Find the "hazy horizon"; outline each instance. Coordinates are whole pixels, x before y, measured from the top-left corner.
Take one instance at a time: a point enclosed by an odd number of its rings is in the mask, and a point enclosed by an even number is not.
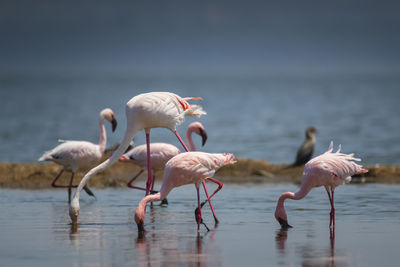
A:
[[[101,1],[2,1],[0,11],[0,28],[2,35],[0,46],[0,68],[1,72],[52,71],[136,72],[172,73],[176,72],[193,73],[299,73],[306,72],[327,73],[331,72],[380,73],[391,72],[398,73],[400,69],[400,36],[398,32],[400,24],[399,3],[395,1],[282,1],[278,3],[267,1],[204,1],[200,3],[183,1],[139,1]]]

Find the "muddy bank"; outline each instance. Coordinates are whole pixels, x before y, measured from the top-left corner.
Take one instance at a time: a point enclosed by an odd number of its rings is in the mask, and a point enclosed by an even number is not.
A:
[[[283,164],[281,165],[271,164],[266,161],[238,158],[236,164],[223,167],[216,173],[215,177],[225,183],[270,183],[287,182],[300,183],[301,174],[304,167],[288,168]],[[51,188],[50,183],[60,171],[61,167],[55,164],[23,163],[0,163],[0,188],[42,189]],[[89,182],[89,185],[94,188],[115,187],[125,187],[126,183],[139,171],[139,168],[132,164],[122,163],[117,162],[110,168],[92,178]],[[400,184],[400,166],[384,165],[386,166],[365,166],[370,171],[363,176],[353,177],[352,183],[377,183]],[[67,184],[71,173],[65,172],[59,180],[59,184]],[[87,170],[82,170],[75,175],[74,184],[79,182]],[[144,180],[147,176],[145,171],[138,180]],[[162,175],[162,173],[157,173],[158,180]]]

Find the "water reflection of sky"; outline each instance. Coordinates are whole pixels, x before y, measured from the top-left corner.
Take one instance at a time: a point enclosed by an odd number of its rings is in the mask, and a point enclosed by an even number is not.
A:
[[[398,224],[400,216],[398,191],[400,186],[378,185],[357,186],[353,184],[336,189],[336,226],[334,238],[329,229],[329,203],[325,190],[312,190],[309,196],[300,201],[287,201],[286,205],[289,221],[295,228],[282,232],[273,216],[276,200],[281,192],[298,189],[296,185],[238,185],[226,184],[213,202],[221,223],[214,227],[211,211],[207,207],[203,211],[204,219],[212,231],[207,232],[203,226],[199,237],[197,237],[193,210],[195,206],[195,189],[189,185],[172,191],[169,197],[169,207],[155,206],[147,211],[145,225],[147,232],[143,238],[138,238],[136,226],[133,221],[133,214],[140,197],[136,191],[110,189],[97,191],[97,200],[83,199],[81,205],[80,225],[76,228],[69,224],[68,209],[64,190],[29,191],[11,190],[1,190],[0,222],[1,226],[0,256],[2,265],[22,265],[39,266],[56,264],[62,266],[95,264],[94,265],[172,266],[179,264],[186,266],[242,266],[250,264],[254,266],[276,265],[285,266],[364,266],[393,265],[397,258],[397,246],[400,235]]]

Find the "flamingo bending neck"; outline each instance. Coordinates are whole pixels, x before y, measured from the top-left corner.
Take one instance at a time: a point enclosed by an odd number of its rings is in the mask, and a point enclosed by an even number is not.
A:
[[[128,147],[137,131],[140,130],[138,127],[134,127],[128,120],[127,126],[127,130],[123,139],[117,150],[113,153],[111,157],[89,171],[82,179],[79,185],[71,202],[69,213],[72,223],[77,223],[77,219],[79,214],[79,201],[80,193],[88,181],[95,175],[100,172],[104,170],[116,162],[124,153]]]
[[[141,200],[135,212],[135,221],[138,226],[139,233],[144,231],[143,223],[144,224],[146,208],[147,203],[151,202],[160,201],[166,198],[169,193],[169,192],[173,189],[169,187],[165,187],[164,184],[163,185],[158,193],[148,195]]]
[[[288,224],[288,222],[287,215],[284,206],[284,201],[287,199],[299,200],[303,198],[309,193],[312,188],[308,183],[303,183],[300,188],[298,192],[295,193],[291,192],[286,192],[281,195],[278,201],[275,212],[275,217],[279,222],[283,228],[289,228],[293,227]]]

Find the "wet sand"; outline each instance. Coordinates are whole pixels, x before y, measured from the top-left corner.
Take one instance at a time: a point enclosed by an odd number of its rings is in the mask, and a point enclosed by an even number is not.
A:
[[[251,159],[238,158],[236,164],[223,167],[216,173],[215,177],[226,183],[272,183],[285,182],[300,183],[303,167],[288,168],[287,164],[272,164],[266,161]],[[56,175],[61,171],[62,167],[56,164],[50,163],[0,163],[0,187],[4,188],[35,189],[42,189],[51,188],[50,184]],[[92,178],[89,182],[89,186],[96,188],[117,187],[125,187],[127,182],[141,169],[133,164],[117,162],[111,167]],[[362,176],[354,176],[351,183],[371,183],[400,184],[400,166],[388,165],[376,165],[374,166],[364,166],[370,171]],[[59,184],[67,184],[70,176],[70,172],[65,172],[59,180]],[[80,170],[75,176],[74,183],[77,183],[85,174],[89,168],[84,170]],[[139,180],[145,179],[147,174],[145,172],[140,176]],[[163,173],[157,173],[156,179],[160,179]],[[102,160],[110,156],[112,149],[105,156]]]

